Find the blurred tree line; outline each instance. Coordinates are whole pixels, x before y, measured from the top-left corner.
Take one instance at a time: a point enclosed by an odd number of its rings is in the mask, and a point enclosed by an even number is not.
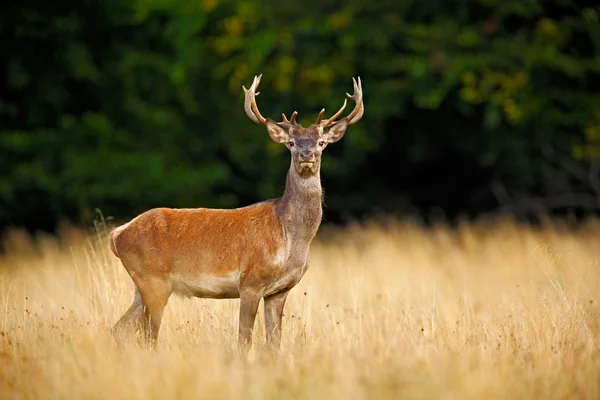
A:
[[[0,167],[0,228],[11,224],[51,230],[60,218],[88,224],[96,209],[116,218],[127,218],[155,206],[186,207],[236,207],[282,194],[289,157],[287,149],[270,141],[264,127],[253,124],[244,114],[242,85],[250,86],[254,75],[264,73],[259,104],[262,114],[276,119],[297,109],[300,122],[310,124],[323,106],[330,115],[342,105],[345,91],[352,92],[351,76],[362,77],[366,111],[361,123],[352,126],[343,140],[327,149],[322,168],[328,221],[342,221],[375,213],[427,213],[437,209],[449,216],[502,209],[520,213],[541,207],[552,212],[567,208],[594,210],[600,205],[600,183],[596,161],[600,153],[600,8],[571,0],[373,0],[305,0],[301,2],[208,0],[89,0],[77,2],[20,2],[5,8],[0,17]]]

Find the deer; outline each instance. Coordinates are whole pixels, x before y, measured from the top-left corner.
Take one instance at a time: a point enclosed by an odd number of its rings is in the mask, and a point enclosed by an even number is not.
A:
[[[109,234],[110,250],[120,261],[135,285],[134,301],[129,308],[111,329],[116,338],[131,326],[142,332],[145,342],[155,349],[164,310],[172,293],[187,297],[218,299],[240,299],[237,342],[239,350],[248,351],[252,345],[252,336],[260,300],[264,302],[264,322],[267,346],[278,350],[281,345],[282,317],[286,300],[291,289],[299,283],[309,267],[309,249],[323,218],[323,191],[320,178],[321,154],[328,144],[338,142],[344,135],[348,126],[354,124],[362,118],[364,110],[361,80],[353,78],[354,94],[345,94],[355,102],[355,107],[347,116],[340,119],[348,100],[330,119],[323,119],[325,108],[319,112],[316,122],[305,128],[296,121],[298,114],[295,110],[288,121],[284,112],[280,123],[262,116],[256,103],[257,89],[262,78],[262,74],[255,76],[249,90],[242,86],[245,95],[244,112],[253,123],[264,125],[271,139],[289,148],[291,159],[282,196],[242,207],[229,209],[207,208],[154,208],[142,213],[130,221],[112,230]]]

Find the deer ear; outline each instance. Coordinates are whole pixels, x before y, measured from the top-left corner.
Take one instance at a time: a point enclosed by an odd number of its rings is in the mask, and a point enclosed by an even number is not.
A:
[[[288,133],[284,129],[278,125],[273,120],[267,119],[265,123],[268,132],[272,140],[278,143],[285,143],[289,142],[290,138]]]
[[[343,118],[334,124],[327,132],[323,134],[323,139],[328,143],[334,143],[340,140],[344,135],[346,131],[348,124],[348,118]]]

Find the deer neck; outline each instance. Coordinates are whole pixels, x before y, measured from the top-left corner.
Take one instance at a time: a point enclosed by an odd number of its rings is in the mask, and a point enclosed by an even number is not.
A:
[[[287,234],[293,241],[306,241],[308,245],[316,234],[322,219],[322,205],[323,193],[320,178],[320,171],[313,175],[307,176],[302,176],[297,172],[292,164],[288,171],[285,190],[283,195],[278,202],[277,209],[279,217],[283,223]]]

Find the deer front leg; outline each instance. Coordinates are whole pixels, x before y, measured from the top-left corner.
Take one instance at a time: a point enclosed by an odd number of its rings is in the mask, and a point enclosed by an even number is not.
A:
[[[240,306],[239,323],[238,346],[241,351],[245,353],[250,350],[252,343],[252,336],[255,319],[261,297],[258,293],[248,290],[240,292]]]
[[[267,345],[276,350],[280,348],[282,324],[282,316],[285,303],[289,290],[284,291],[264,298],[264,311],[266,338]]]

